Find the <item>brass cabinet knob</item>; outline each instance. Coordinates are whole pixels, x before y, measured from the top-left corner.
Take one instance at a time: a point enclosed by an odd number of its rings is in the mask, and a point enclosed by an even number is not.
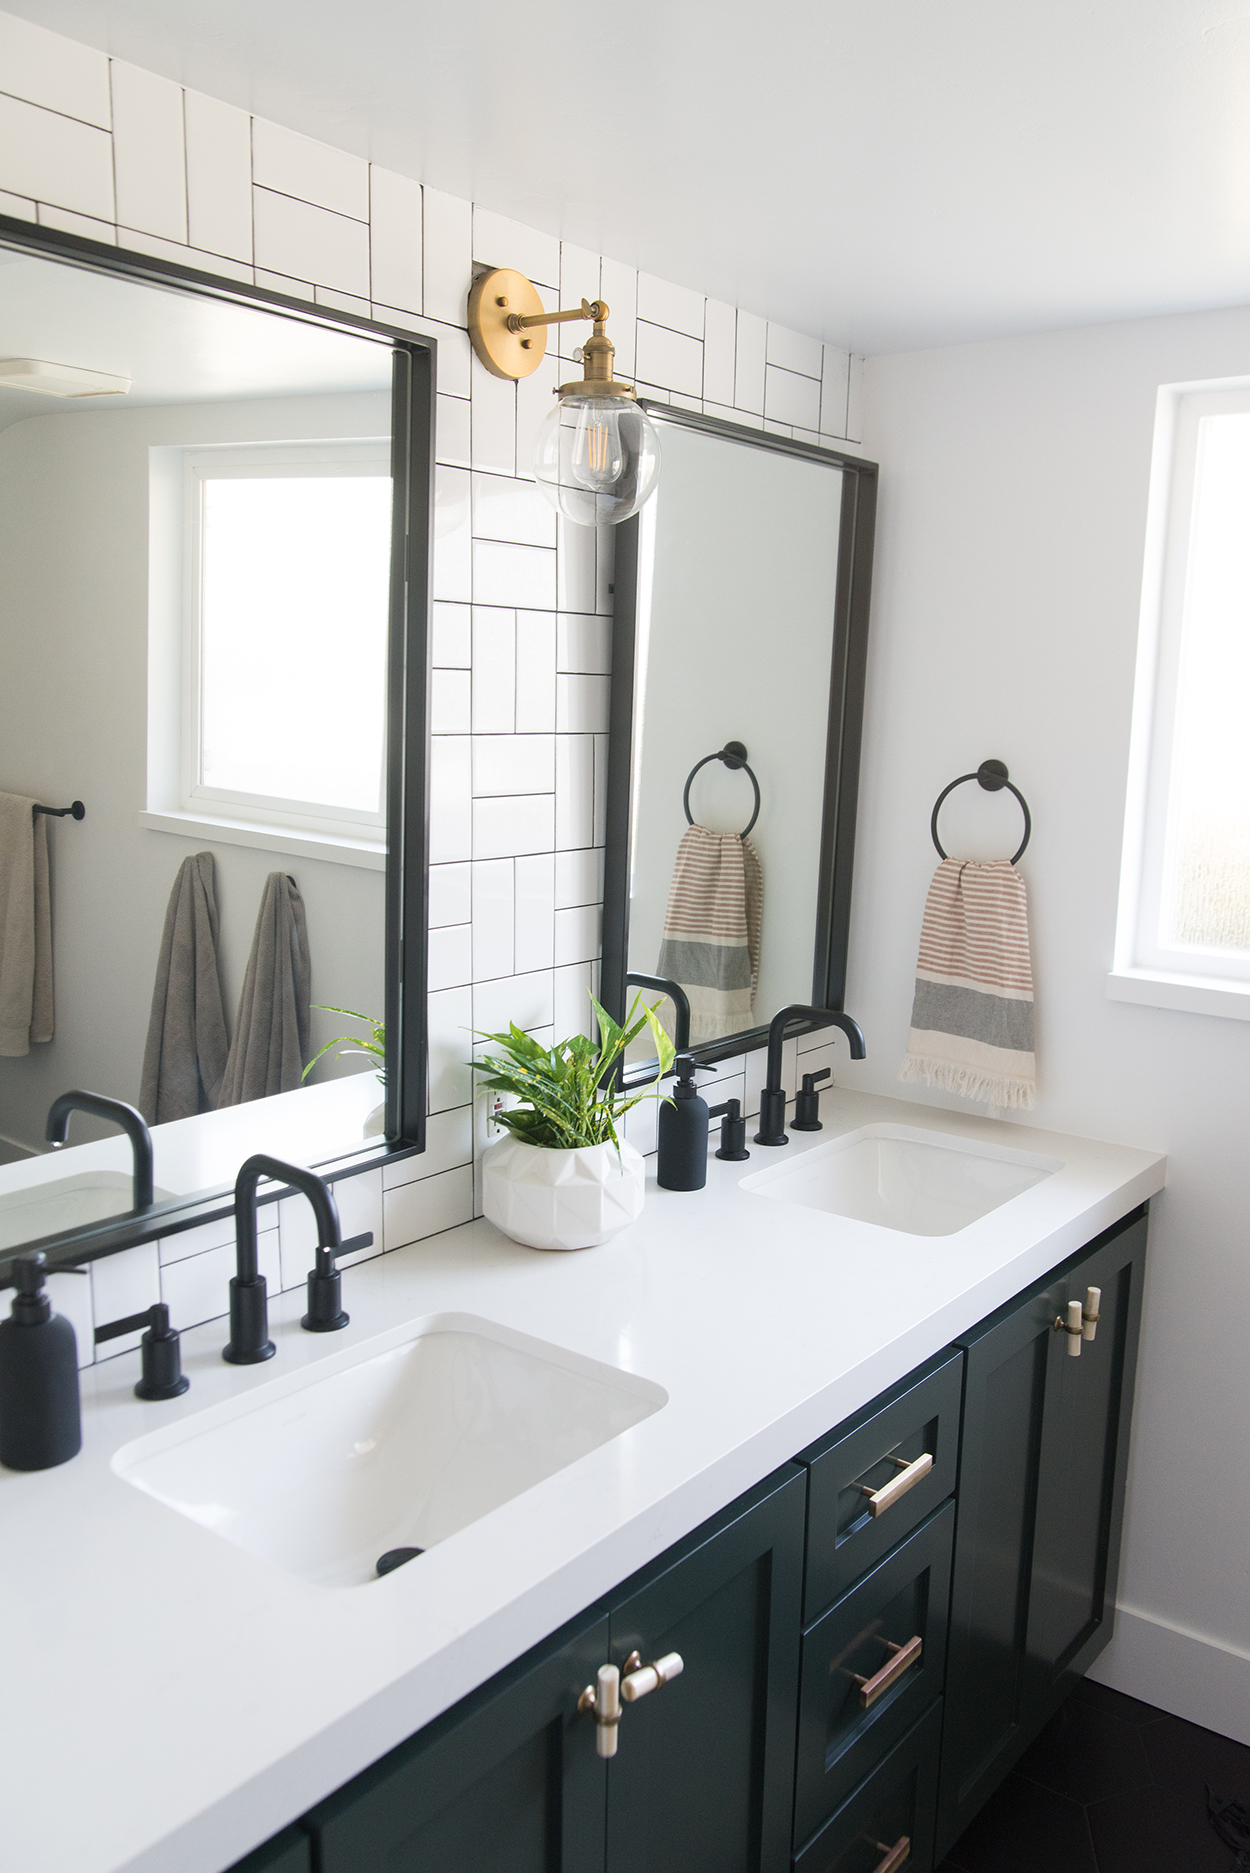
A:
[[[1092,1342],[1096,1339],[1097,1326],[1100,1318],[1101,1288],[1089,1286],[1083,1303],[1075,1299],[1068,1301],[1066,1320],[1062,1315],[1056,1317],[1053,1330],[1065,1332],[1068,1336],[1068,1352],[1071,1357],[1080,1357],[1082,1342]]]
[[[625,1702],[632,1703],[669,1683],[684,1671],[684,1662],[679,1653],[670,1653],[649,1664],[643,1664],[639,1655],[635,1651],[626,1662],[626,1674],[621,1683],[621,1695]]]
[[[1101,1289],[1090,1285],[1087,1290],[1084,1306],[1082,1311],[1083,1339],[1087,1342],[1093,1342],[1096,1336],[1097,1326],[1100,1317]]]
[[[596,1723],[596,1751],[601,1758],[609,1759],[615,1756],[617,1749],[617,1735],[621,1714],[619,1667],[606,1663],[598,1669],[596,1685],[587,1686],[580,1695],[577,1708],[582,1713],[593,1712]]]
[[[619,1728],[622,1712],[622,1702],[633,1703],[668,1684],[684,1671],[684,1662],[679,1653],[671,1653],[645,1665],[639,1653],[633,1650],[625,1661],[623,1670],[612,1663],[599,1667],[596,1684],[585,1687],[578,1700],[577,1708],[580,1713],[593,1713],[596,1723],[596,1751],[601,1758],[610,1759],[617,1753]]]
[[[1055,1318],[1054,1331],[1067,1333],[1068,1338],[1068,1354],[1074,1358],[1079,1357],[1084,1333],[1083,1310],[1081,1300],[1070,1300],[1067,1305],[1067,1316],[1060,1315]]]

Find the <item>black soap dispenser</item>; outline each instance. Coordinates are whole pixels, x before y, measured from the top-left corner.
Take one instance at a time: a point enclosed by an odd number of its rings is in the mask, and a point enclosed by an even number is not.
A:
[[[35,1471],[54,1467],[76,1456],[81,1446],[81,1418],[75,1333],[69,1320],[53,1313],[45,1285],[46,1257],[40,1253],[19,1256],[12,1266],[16,1292],[9,1317],[0,1322],[0,1464],[17,1471]]]
[[[678,1055],[676,1062],[677,1081],[670,1101],[661,1102],[658,1118],[658,1145],[657,1182],[663,1188],[679,1191],[691,1191],[703,1188],[706,1182],[709,1127],[709,1108],[699,1094],[695,1080],[696,1066],[689,1055]]]

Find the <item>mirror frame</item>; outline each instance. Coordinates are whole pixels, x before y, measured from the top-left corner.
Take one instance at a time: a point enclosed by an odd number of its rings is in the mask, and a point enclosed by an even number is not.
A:
[[[427,1081],[429,671],[434,495],[436,340],[349,313],[333,310],[182,265],[0,215],[0,247],[114,276],[247,307],[332,330],[385,340],[392,354],[392,467],[394,490],[387,670],[387,849],[384,933],[386,1051],[385,1141],[377,1147],[318,1161],[321,1174],[351,1176],[425,1150]],[[50,1266],[67,1267],[234,1212],[231,1186],[168,1199],[141,1213],[130,1212],[7,1251],[0,1258],[0,1286],[7,1285],[11,1257],[37,1249],[66,1249],[49,1258]]]
[[[845,992],[879,466],[870,460],[642,398],[639,403],[651,419],[843,471],[833,626],[833,640],[811,1006],[843,1011]],[[634,790],[634,736],[637,705],[637,657],[640,515],[617,527],[608,771],[601,1001],[609,1014],[620,1021],[628,1007],[630,835]],[[767,1045],[767,1023],[689,1049],[695,1060],[708,1065]],[[645,1083],[655,1077],[647,1063],[623,1076],[626,1085]],[[815,1024],[794,1024],[793,1033],[811,1032]]]

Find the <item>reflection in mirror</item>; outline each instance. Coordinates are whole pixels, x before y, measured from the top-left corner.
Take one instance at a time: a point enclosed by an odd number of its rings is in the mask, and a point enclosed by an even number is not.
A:
[[[44,1117],[58,1092],[85,1086],[138,1106],[159,1125],[309,1086],[323,1146],[338,1127],[344,1153],[383,1132],[377,1056],[330,1045],[304,1081],[305,1067],[338,1034],[358,1049],[371,1038],[368,1026],[318,1003],[381,1020],[385,1009],[385,725],[392,488],[390,343],[11,250],[0,252],[0,830],[0,1160],[19,1165],[45,1151]],[[69,1205],[101,1215],[128,1207],[103,1173]],[[94,393],[11,361],[38,361],[119,379]],[[84,819],[33,814],[32,803],[61,807],[82,800]],[[76,1115],[73,1144],[110,1129]]]
[[[618,557],[617,663],[632,669],[632,715],[624,679],[615,697],[613,756],[617,783],[628,795],[628,821],[609,842],[605,922],[605,990],[619,994],[619,975],[667,977],[689,998],[691,1047],[732,1052],[786,1004],[830,1003],[833,873],[840,856],[848,885],[862,688],[847,684],[848,642],[866,623],[867,592],[851,576],[859,525],[871,529],[871,499],[858,485],[873,469],[825,451],[796,451],[769,438],[659,411],[664,424],[664,480]]]

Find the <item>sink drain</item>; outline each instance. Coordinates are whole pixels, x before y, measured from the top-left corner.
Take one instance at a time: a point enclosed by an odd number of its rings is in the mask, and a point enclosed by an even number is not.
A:
[[[376,1574],[381,1578],[424,1552],[422,1548],[414,1546],[403,1546],[384,1552],[376,1562]]]

